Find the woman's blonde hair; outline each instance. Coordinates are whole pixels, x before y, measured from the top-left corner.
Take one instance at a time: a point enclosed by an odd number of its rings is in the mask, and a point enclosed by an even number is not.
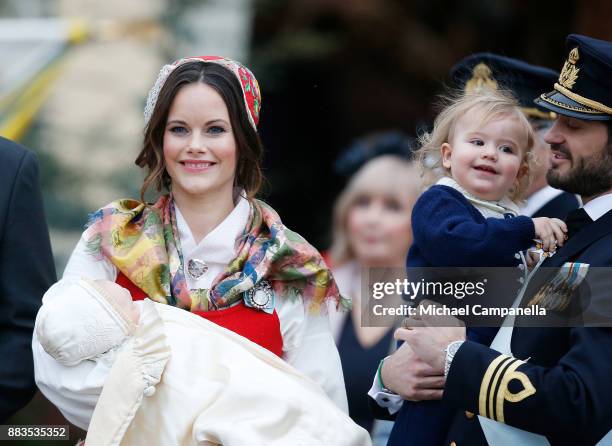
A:
[[[417,158],[425,186],[431,185],[444,175],[449,176],[451,172],[442,165],[441,148],[442,144],[451,142],[454,135],[457,121],[468,113],[479,113],[481,117],[481,125],[505,116],[516,117],[524,129],[527,143],[522,149],[521,167],[515,185],[509,193],[509,198],[516,202],[521,201],[531,182],[533,170],[536,160],[532,152],[535,136],[531,124],[521,111],[515,98],[510,92],[482,88],[469,92],[456,93],[441,98],[442,111],[436,116],[432,132],[422,134],[419,138],[420,148],[417,152]]]
[[[375,158],[364,165],[353,176],[335,202],[333,214],[333,239],[330,251],[330,260],[335,267],[353,259],[355,255],[351,247],[348,235],[347,226],[348,215],[358,198],[365,196],[381,195],[395,197],[399,201],[403,201],[402,192],[411,191],[409,207],[413,205],[421,191],[419,173],[415,163],[401,157],[393,155],[384,155]]]

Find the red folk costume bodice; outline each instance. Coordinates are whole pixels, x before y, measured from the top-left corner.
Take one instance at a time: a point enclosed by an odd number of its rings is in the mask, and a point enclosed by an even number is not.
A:
[[[193,313],[236,333],[267,349],[278,356],[282,358],[282,351],[283,341],[280,329],[280,321],[276,310],[271,314],[245,306],[243,302],[229,308],[213,311],[194,311]],[[145,293],[128,279],[123,273],[119,272],[115,282],[130,291],[133,301],[142,300],[147,297]]]

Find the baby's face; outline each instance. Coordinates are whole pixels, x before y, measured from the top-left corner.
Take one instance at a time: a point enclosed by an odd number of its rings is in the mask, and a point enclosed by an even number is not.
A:
[[[60,282],[52,287],[43,300],[43,305],[38,314],[36,328],[38,338],[45,351],[61,363],[70,366],[87,359],[93,359],[121,345],[135,331],[139,321],[139,313],[138,306],[132,302],[129,291],[112,282],[81,279],[77,281]]]
[[[133,323],[137,325],[139,321],[140,313],[138,307],[133,302],[130,294],[128,290],[113,282],[105,280],[94,280],[95,285],[105,291],[104,297],[111,300],[113,304],[124,310],[125,314],[129,315]]]
[[[453,137],[451,141],[442,145],[441,149],[443,166],[449,170],[453,178],[465,189],[471,194],[481,199],[497,201],[507,196],[515,184],[521,170],[522,161],[527,143],[527,134],[520,120],[515,116],[507,115],[482,123],[482,113],[468,113],[456,121]]]

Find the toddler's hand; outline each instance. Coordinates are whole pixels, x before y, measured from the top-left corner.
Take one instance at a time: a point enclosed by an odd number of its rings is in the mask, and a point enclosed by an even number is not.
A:
[[[539,217],[533,219],[536,237],[542,241],[542,247],[545,252],[555,251],[557,246],[562,246],[566,238],[567,226],[562,220],[555,218]]]

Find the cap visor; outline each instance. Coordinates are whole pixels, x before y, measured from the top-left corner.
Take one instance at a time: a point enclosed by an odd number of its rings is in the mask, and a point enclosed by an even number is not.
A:
[[[584,120],[612,120],[612,115],[606,114],[585,106],[569,98],[558,91],[554,90],[544,94],[534,100],[535,104],[555,112],[562,115],[573,117]]]

